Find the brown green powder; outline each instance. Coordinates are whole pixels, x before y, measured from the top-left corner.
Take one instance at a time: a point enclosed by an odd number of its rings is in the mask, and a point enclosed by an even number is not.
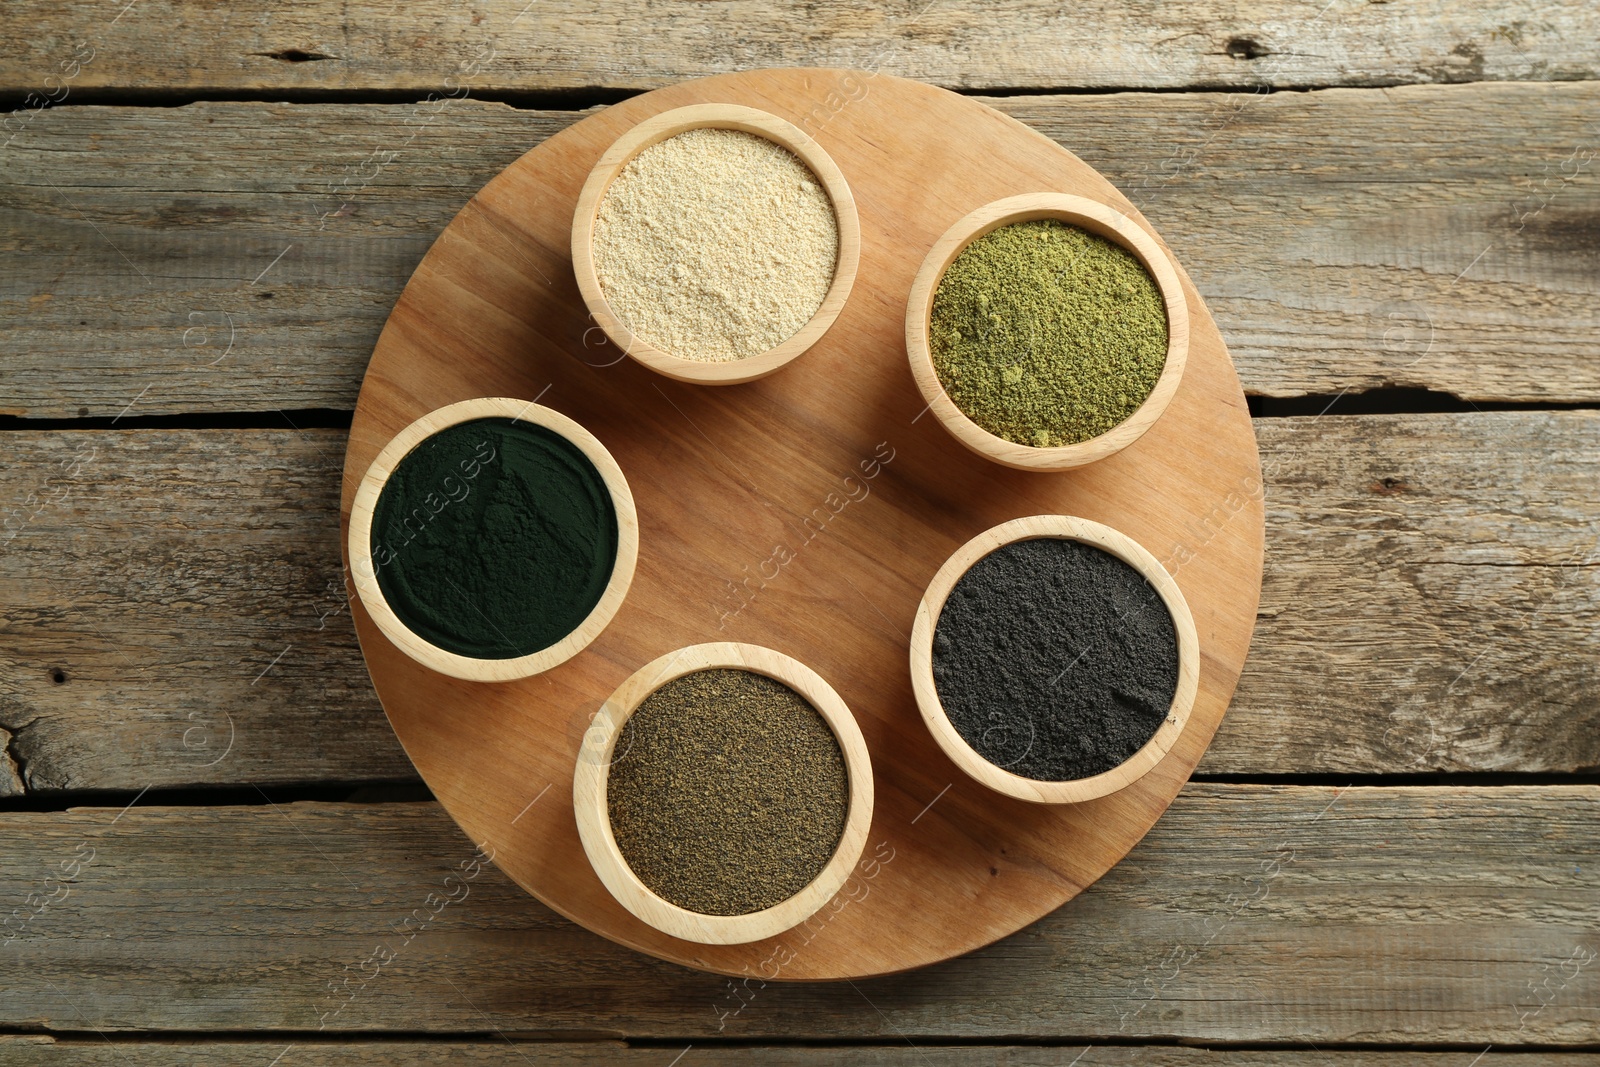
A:
[[[848,805],[848,777],[841,747],[825,720],[804,698],[778,681],[741,669],[709,669],[685,675],[661,686],[641,703],[619,734],[608,776],[607,795],[612,832],[629,867],[657,895],[688,910],[711,915],[744,915],[776,905],[809,885],[833,855],[843,831]]]
[[[1097,437],[1128,418],[1149,395],[1163,370],[1168,339],[1165,308],[1159,288],[1136,257],[1118,244],[1051,218],[1002,226],[968,245],[949,266],[935,291],[928,334],[936,373],[950,399],[979,426],[1005,440],[1036,447],[1061,447]]]

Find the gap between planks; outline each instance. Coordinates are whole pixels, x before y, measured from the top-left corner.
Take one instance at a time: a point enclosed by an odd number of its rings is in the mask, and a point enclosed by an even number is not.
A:
[[[1173,248],[1217,317],[1247,390],[1272,402],[1409,387],[1459,397],[1463,403],[1600,403],[1600,317],[1590,262],[1600,186],[1574,153],[1591,139],[1600,82],[1549,84],[1482,84],[1241,96],[1143,93],[1103,97],[1023,97],[993,101],[1101,169],[1139,205]],[[472,191],[531,145],[579,116],[459,101],[426,125],[408,107],[211,103],[176,109],[80,108],[42,114],[6,149],[10,198],[0,217],[0,338],[10,351],[4,414],[59,418],[241,410],[348,410],[384,319],[422,252]],[[295,248],[254,288],[248,283],[292,243]],[[83,187],[86,163],[102,180]]]

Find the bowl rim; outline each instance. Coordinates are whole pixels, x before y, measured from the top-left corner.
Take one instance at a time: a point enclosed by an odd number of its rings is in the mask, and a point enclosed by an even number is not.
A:
[[[619,136],[592,167],[578,198],[571,229],[571,255],[577,284],[591,319],[623,353],[653,371],[675,380],[704,384],[739,384],[774,373],[810,348],[829,329],[845,306],[859,267],[861,232],[855,199],[846,178],[829,154],[806,132],[781,117],[753,107],[727,103],[703,103],[671,109],[642,120]],[[596,218],[607,190],[625,165],[642,150],[678,134],[701,128],[725,128],[751,133],[777,143],[799,157],[823,186],[831,200],[838,231],[838,254],[833,278],[815,314],[794,334],[775,347],[752,356],[724,362],[709,362],[672,355],[630,330],[606,301],[594,262],[593,237]]]
[[[1160,242],[1127,214],[1098,201],[1073,194],[1042,192],[1010,196],[982,205],[956,222],[934,243],[921,264],[910,291],[905,322],[906,349],[913,376],[926,403],[946,430],[968,449],[991,460],[1018,469],[1042,471],[1070,470],[1108,457],[1136,442],[1161,417],[1178,389],[1187,360],[1189,340],[1188,305],[1177,270]],[[1167,313],[1168,343],[1162,372],[1147,398],[1125,420],[1098,436],[1069,445],[1042,448],[1009,441],[981,427],[962,411],[945,391],[934,366],[928,334],[933,299],[946,269],[971,242],[1009,224],[1050,218],[1058,219],[1119,244],[1138,258],[1158,287]]]
[[[1189,718],[1199,686],[1199,643],[1192,614],[1175,579],[1148,550],[1124,533],[1090,519],[1062,515],[1039,515],[1014,519],[985,530],[957,549],[936,572],[918,606],[910,642],[910,669],[913,691],[923,721],[942,750],[963,772],[986,787],[1010,797],[1041,804],[1079,803],[1106,796],[1132,784],[1156,766],[1175,744]],[[1166,717],[1149,740],[1123,763],[1091,777],[1065,781],[1046,781],[1022,776],[995,765],[979,754],[953,726],[938,696],[932,668],[932,643],[938,617],[952,589],[976,562],[1005,545],[1033,539],[1068,539],[1098,547],[1138,570],[1160,595],[1174,622],[1178,643],[1178,683]]]
[[[633,580],[638,552],[638,521],[634,500],[622,469],[602,443],[578,422],[551,408],[518,398],[484,397],[456,402],[426,413],[396,434],[371,462],[363,476],[351,506],[347,544],[352,579],[364,607],[386,637],[412,659],[439,673],[470,681],[505,682],[542,673],[572,658],[596,639],[620,609]],[[610,495],[617,521],[618,543],[611,575],[598,601],[577,627],[555,643],[533,653],[505,659],[486,659],[462,655],[439,647],[411,630],[398,616],[382,592],[372,556],[371,531],[373,513],[385,484],[401,460],[424,440],[449,427],[482,418],[508,418],[550,429],[576,447],[596,467]]]
[[[866,844],[875,803],[870,755],[858,724],[846,704],[823,678],[800,661],[769,648],[745,643],[720,642],[687,646],[661,656],[640,668],[620,685],[599,709],[580,743],[573,783],[574,812],[582,845],[596,874],[615,900],[641,921],[668,935],[696,943],[726,945],[759,941],[796,927],[820,910],[846,884]],[[792,688],[815,708],[833,732],[844,757],[849,785],[848,813],[842,834],[831,858],[813,880],[795,894],[766,909],[741,915],[709,915],[687,910],[655,894],[629,867],[613,837],[606,794],[610,762],[621,729],[645,698],[673,679],[704,670],[722,668],[744,670],[770,677]]]

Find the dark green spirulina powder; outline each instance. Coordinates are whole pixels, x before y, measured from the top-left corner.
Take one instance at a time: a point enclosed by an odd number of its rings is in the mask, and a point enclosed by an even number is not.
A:
[[[1168,715],[1178,682],[1177,630],[1162,598],[1135,568],[1097,547],[1066,539],[1043,538],[1010,543],[982,558],[955,584],[940,613],[933,642],[933,673],[940,702],[956,731],[985,759],[1020,776],[1047,781],[1077,780],[1107,771],[1125,761],[1150,739]]]
[[[575,629],[596,605],[610,579],[618,548],[617,520],[611,496],[598,470],[569,440],[543,427],[503,417],[458,423],[427,438],[402,459],[384,485],[374,511],[371,546],[379,586],[393,611],[409,629],[442,649],[475,658],[504,659],[527,655],[554,644]]]
[[[947,268],[935,292],[930,318],[929,341],[936,373],[949,398],[979,426],[1005,440],[1036,447],[1061,447],[1097,437],[1128,418],[1151,393],[1164,367],[1168,340],[1166,312],[1159,288],[1136,257],[1118,244],[1052,218],[1005,225],[970,243]]]
[[[843,833],[848,806],[848,773],[838,741],[822,716],[800,695],[776,680],[741,669],[708,669],[685,675],[661,686],[642,702],[619,734],[606,782],[612,833],[630,869],[657,895],[687,910],[710,915],[744,915],[778,904],[807,886],[830,860]]]

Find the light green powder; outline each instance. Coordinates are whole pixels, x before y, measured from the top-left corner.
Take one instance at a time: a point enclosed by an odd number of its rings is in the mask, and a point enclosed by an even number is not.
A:
[[[1061,447],[1094,438],[1127,419],[1149,395],[1163,370],[1168,340],[1166,314],[1159,288],[1139,260],[1122,246],[1055,219],[1007,224],[973,242],[956,257],[939,282],[932,306],[929,337],[935,370],[950,399],[980,427],[1006,440],[1036,447]]]

